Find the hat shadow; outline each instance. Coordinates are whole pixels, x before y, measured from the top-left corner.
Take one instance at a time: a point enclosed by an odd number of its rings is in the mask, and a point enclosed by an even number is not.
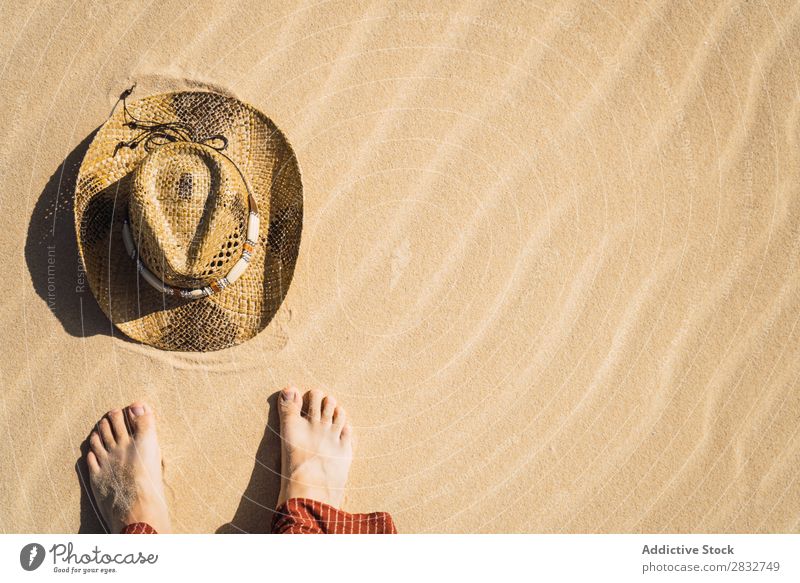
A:
[[[281,469],[281,444],[279,428],[278,405],[279,391],[268,397],[269,413],[265,430],[255,455],[254,467],[248,484],[233,517],[229,522],[222,525],[216,530],[216,534],[269,533],[271,529],[271,523],[280,489]]]
[[[25,247],[25,258],[35,292],[45,303],[60,322],[66,332],[75,337],[87,337],[100,334],[123,337],[101,310],[89,288],[78,252],[74,216],[74,195],[80,165],[98,129],[97,128],[78,144],[53,173],[34,206],[28,229]]]

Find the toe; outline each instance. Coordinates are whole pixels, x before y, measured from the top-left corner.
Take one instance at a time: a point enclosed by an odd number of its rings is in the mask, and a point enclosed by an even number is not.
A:
[[[302,405],[299,392],[295,386],[289,386],[282,390],[279,397],[279,411],[281,422],[293,416],[299,416],[301,412],[301,405]]]
[[[126,426],[123,412],[117,408],[107,413],[107,417],[111,426],[115,441],[120,444],[126,443],[129,438],[128,431]]]
[[[336,406],[333,415],[333,424],[341,430],[344,426],[346,422],[346,413],[344,408],[340,406]]]
[[[155,415],[153,409],[148,404],[140,402],[133,402],[127,409],[128,417],[132,432],[135,437],[155,430]]]
[[[312,389],[306,394],[307,400],[307,405],[306,414],[307,418],[313,421],[319,421],[321,417],[321,408],[324,395],[320,390]]]
[[[107,454],[107,451],[104,446],[101,438],[99,434],[95,431],[93,431],[90,436],[89,441],[90,451],[94,453],[96,460],[100,460],[104,459]]]
[[[336,401],[334,397],[330,396],[327,396],[323,398],[321,414],[321,419],[329,423],[332,422],[334,413],[336,406]]]
[[[350,424],[346,423],[343,427],[341,431],[340,437],[342,441],[352,443],[353,436],[353,432]]]
[[[89,451],[86,456],[86,460],[87,466],[89,470],[92,475],[96,475],[100,473],[100,466],[97,457],[93,451]]]
[[[99,434],[106,449],[112,448],[116,444],[113,433],[110,423],[108,419],[104,417],[104,418],[99,421],[97,428]]]

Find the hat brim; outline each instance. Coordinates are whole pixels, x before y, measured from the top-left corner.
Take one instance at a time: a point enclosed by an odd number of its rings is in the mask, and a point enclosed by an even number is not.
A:
[[[128,109],[136,118],[159,122],[180,121],[192,124],[201,135],[223,134],[228,140],[227,154],[243,172],[257,200],[262,216],[269,216],[268,228],[262,228],[256,250],[246,271],[238,281],[213,296],[194,300],[164,295],[152,287],[139,276],[135,263],[126,252],[122,236],[122,224],[127,212],[131,173],[148,153],[143,148],[115,150],[119,142],[131,139],[133,131],[123,126],[123,113],[120,107],[97,132],[81,164],[75,192],[75,214],[78,248],[89,284],[101,308],[117,328],[133,339],[164,350],[181,351],[211,351],[233,346],[253,337],[267,326],[279,308],[289,288],[298,254],[302,229],[303,199],[300,171],[294,152],[285,137],[267,117],[252,107],[233,98],[210,92],[177,92],[147,97],[128,104]]]

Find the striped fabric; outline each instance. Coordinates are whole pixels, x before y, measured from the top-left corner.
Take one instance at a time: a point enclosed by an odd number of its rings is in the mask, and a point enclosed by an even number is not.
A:
[[[314,500],[303,498],[292,498],[277,509],[273,517],[272,530],[273,534],[396,534],[397,530],[390,515],[385,512],[376,512],[365,514],[353,514],[342,511],[331,506]]]
[[[157,531],[153,527],[146,523],[142,522],[137,522],[139,523],[134,523],[127,526],[121,531],[121,534],[157,534]]]
[[[277,509],[273,517],[272,533],[277,534],[398,534],[390,514],[384,512],[376,512],[365,514],[353,514],[342,511],[331,506],[311,499],[301,498],[292,498]],[[156,530],[147,523],[140,522],[129,525],[122,530],[120,534],[157,534]]]

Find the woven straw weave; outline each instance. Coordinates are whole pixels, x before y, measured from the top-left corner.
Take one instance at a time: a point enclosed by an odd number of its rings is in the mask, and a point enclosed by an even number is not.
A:
[[[151,96],[128,104],[128,110],[135,118],[160,123],[179,121],[193,125],[198,136],[224,135],[229,141],[224,156],[204,144],[177,142],[157,147],[148,153],[142,145],[134,149],[124,147],[115,152],[118,144],[135,136],[137,130],[124,127],[123,109],[119,107],[97,133],[82,162],[77,182],[75,205],[78,246],[90,285],[102,309],[119,329],[132,338],[161,349],[187,351],[212,351],[242,343],[265,328],[278,309],[291,282],[300,242],[303,206],[300,172],[291,146],[272,122],[257,110],[235,99],[211,92],[183,92]],[[246,186],[236,167],[241,171],[257,202],[262,226],[254,255],[242,278],[216,295],[194,300],[165,295],[150,286],[137,274],[135,262],[126,254],[122,236],[122,222],[129,215],[134,239],[142,260],[152,272],[174,287],[199,288],[225,275],[241,256],[249,208]]]

